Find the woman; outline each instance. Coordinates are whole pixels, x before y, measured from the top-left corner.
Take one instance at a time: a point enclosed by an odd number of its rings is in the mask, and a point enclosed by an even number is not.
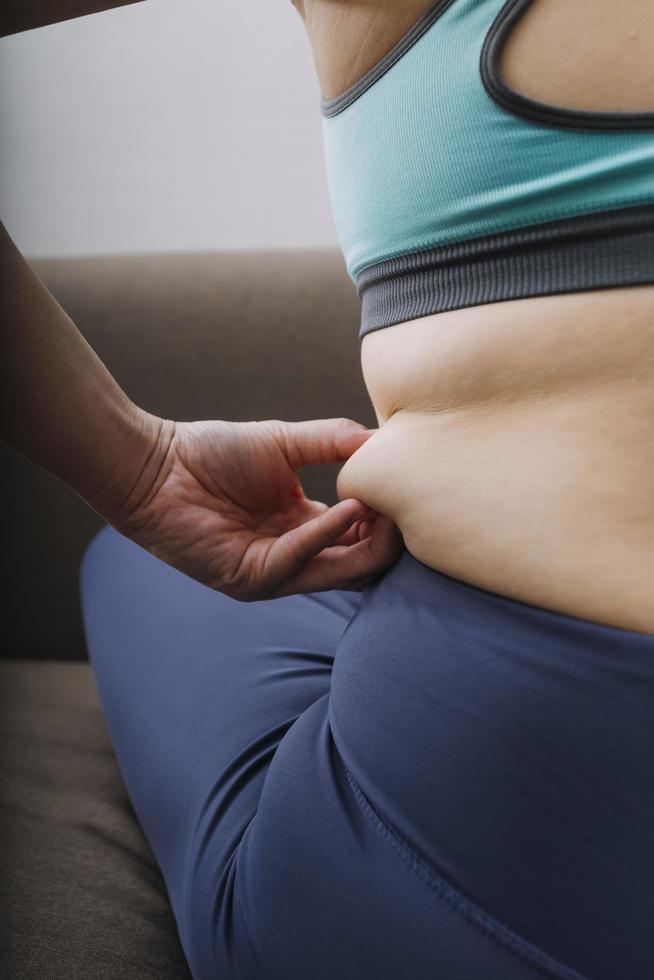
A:
[[[321,86],[328,181],[346,266],[362,297],[362,367],[380,427],[368,432],[350,420],[184,423],[154,418],[132,406],[7,240],[11,301],[10,444],[70,484],[108,523],[85,553],[81,574],[82,603],[91,660],[126,786],[164,874],[188,962],[195,977],[384,978],[640,980],[653,974],[654,790],[654,469],[651,462],[654,391],[654,12],[639,1],[447,0],[339,4],[306,0],[295,4],[306,25]],[[335,508],[305,499],[293,472],[303,463],[342,460]],[[367,504],[377,513],[371,535],[358,520]],[[24,399],[38,385],[40,403]]]

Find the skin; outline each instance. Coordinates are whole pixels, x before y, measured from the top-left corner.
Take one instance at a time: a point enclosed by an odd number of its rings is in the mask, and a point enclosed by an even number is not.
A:
[[[26,0],[5,0],[0,11],[0,36],[5,36],[101,11],[127,5],[137,0],[85,0]]]

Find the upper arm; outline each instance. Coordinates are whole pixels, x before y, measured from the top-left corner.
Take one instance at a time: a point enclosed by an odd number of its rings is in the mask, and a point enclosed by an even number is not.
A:
[[[0,9],[0,36],[5,36],[101,11],[140,1],[141,0],[4,0]]]

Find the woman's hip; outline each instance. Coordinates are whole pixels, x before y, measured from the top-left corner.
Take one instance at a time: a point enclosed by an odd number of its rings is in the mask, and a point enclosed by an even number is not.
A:
[[[654,875],[654,782],[650,776],[654,747],[654,636],[605,626],[512,600],[456,580],[421,563],[405,549],[389,572],[363,592],[361,604],[345,630],[335,654],[329,703],[330,727],[338,754],[363,796],[426,866],[470,901],[539,948],[593,978],[644,977],[654,962],[651,892]]]

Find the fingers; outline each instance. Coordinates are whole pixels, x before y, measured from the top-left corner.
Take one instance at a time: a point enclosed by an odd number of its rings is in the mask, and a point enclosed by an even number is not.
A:
[[[296,558],[289,558],[285,554],[282,565],[288,573],[276,592],[276,596],[332,589],[356,589],[364,586],[391,565],[397,558],[403,545],[402,535],[392,519],[380,514],[373,523],[371,533],[358,542],[348,545],[327,544],[307,557],[307,550],[298,551],[298,542],[291,543],[290,551]],[[310,547],[308,541],[303,547],[310,550],[317,548],[317,538],[312,537]],[[306,529],[308,525],[303,525],[289,534]],[[299,554],[306,555],[302,560],[296,560]]]
[[[345,546],[354,544],[370,535],[374,524],[374,519],[367,519],[363,520],[358,520],[350,526],[346,532],[332,542],[332,545],[341,545]]]
[[[362,519],[357,518],[342,534],[331,542],[332,545],[347,545],[355,543],[370,533],[371,527],[366,527],[362,533]],[[312,500],[305,497],[303,503],[303,512],[293,526],[306,523],[325,513],[330,509],[330,505],[320,500]],[[378,512],[368,507],[369,520],[373,522]],[[356,500],[360,502],[363,508],[365,504],[357,498],[346,498],[351,501]]]
[[[328,546],[339,546],[353,544],[363,540],[370,536],[374,527],[376,518],[379,516],[377,512],[367,509],[368,516],[363,518],[356,519],[344,534],[331,541]]]
[[[275,435],[283,450],[292,469],[296,470],[305,465],[332,463],[347,460],[377,429],[370,429],[351,419],[344,418],[322,419],[293,422],[276,422]]]
[[[363,501],[359,501],[361,505],[362,514],[353,521],[341,535],[332,541],[331,544],[337,545],[346,545],[354,543],[361,539],[360,529],[365,509],[371,518],[375,517],[377,512],[366,506]],[[305,498],[304,501],[303,514],[292,524],[295,526],[314,520],[325,513],[330,509],[330,505],[322,501]],[[348,498],[349,501],[358,500],[358,498]]]
[[[274,541],[266,561],[266,575],[281,582],[295,575],[301,566],[335,541],[349,529],[354,522],[363,518],[369,509],[357,500],[349,499],[327,510],[320,515],[293,528]]]

